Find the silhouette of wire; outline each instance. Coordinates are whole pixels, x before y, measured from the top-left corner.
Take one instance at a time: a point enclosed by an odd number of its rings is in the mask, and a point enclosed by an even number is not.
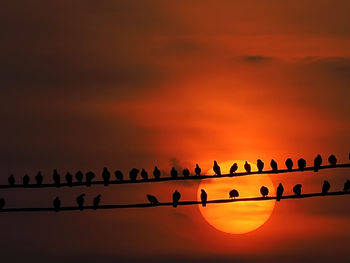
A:
[[[116,209],[139,208],[148,208],[161,206],[165,207],[169,206],[173,206],[173,202],[165,202],[161,203],[156,203],[158,204],[150,203],[129,204],[115,205],[101,205],[97,208],[94,206],[84,206],[83,210],[94,210]],[[253,197],[230,199],[224,199],[210,200],[206,201],[206,204],[219,204],[239,202],[260,201],[276,200],[278,198],[275,196],[267,196],[265,197]],[[350,191],[346,192],[342,191],[337,191],[333,192],[328,192],[325,196],[322,192],[302,194],[298,196],[296,195],[287,195],[279,197],[281,200],[288,199],[301,199],[314,197],[335,196],[350,195]],[[9,208],[1,209],[0,212],[44,212],[55,211],[54,206],[49,208]],[[176,206],[198,205],[202,205],[202,201],[179,201]],[[60,207],[60,211],[78,211],[82,210],[80,206],[68,206],[64,207]]]

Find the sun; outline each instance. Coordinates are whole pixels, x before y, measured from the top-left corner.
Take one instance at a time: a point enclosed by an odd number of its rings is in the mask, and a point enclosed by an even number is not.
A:
[[[273,211],[275,204],[275,200],[269,200],[267,201],[256,201],[238,202],[223,204],[210,204],[205,207],[199,206],[200,211],[202,215],[209,224],[220,231],[232,234],[244,234],[255,230],[262,226],[270,217]],[[208,200],[215,199],[222,199],[229,198],[229,190],[236,189],[239,193],[239,197],[251,197],[260,196],[260,187],[263,185],[269,188],[269,195],[275,195],[275,190],[272,182],[269,176],[265,174],[258,174],[239,177],[211,179],[202,180],[198,188],[197,195],[197,199],[200,200],[201,189],[204,189],[208,195]],[[227,161],[223,163],[219,163],[222,173],[227,173],[234,162],[237,162],[239,168],[236,172],[240,172],[244,171],[244,161]],[[253,171],[257,169],[256,165],[250,162]],[[207,173],[213,174],[212,169]]]

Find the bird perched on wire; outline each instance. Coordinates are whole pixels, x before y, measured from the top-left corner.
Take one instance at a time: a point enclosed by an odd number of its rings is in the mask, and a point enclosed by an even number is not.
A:
[[[8,181],[10,185],[14,185],[15,183],[15,179],[13,174],[11,174],[8,179]]]
[[[184,169],[182,173],[184,177],[188,177],[190,174],[190,173],[189,169],[185,168],[187,169]]]
[[[214,160],[213,170],[216,175],[220,176],[221,174],[221,169],[217,162]]]
[[[301,195],[301,191],[302,185],[301,184],[297,184],[292,188],[294,189],[292,189],[294,193],[296,196],[300,196]]]
[[[316,173],[319,169],[322,163],[322,158],[320,154],[318,154],[316,158],[314,160],[314,170]]]
[[[264,162],[260,159],[257,160],[257,166],[259,174],[260,173],[263,171],[264,166]]]
[[[114,173],[116,180],[122,181],[123,179],[123,174],[120,170],[116,170]]]
[[[133,181],[135,181],[137,178],[139,171],[138,169],[134,168],[130,170],[129,175],[130,179]]]
[[[328,158],[328,162],[331,164],[329,165],[336,166],[337,162],[337,157],[336,159],[335,155],[331,154],[333,155],[330,155]]]
[[[230,200],[231,198],[236,199],[234,198],[239,197],[239,192],[235,189],[233,189],[229,191],[229,196]]]
[[[201,174],[201,169],[197,163],[196,166],[194,170],[195,174],[195,175],[200,176]]]
[[[98,207],[101,200],[101,194],[97,195],[93,200],[93,208],[95,211]]]
[[[181,195],[176,189],[173,194],[173,207],[176,208],[178,204],[179,199],[180,201]]]
[[[108,186],[109,184],[110,179],[111,175],[107,168],[108,167],[104,167],[102,173],[102,178],[104,182],[104,186]]]
[[[56,171],[58,170],[54,169],[53,174],[53,179],[56,186],[56,187],[60,187],[60,174]]]
[[[56,197],[53,202],[53,206],[55,211],[58,212],[60,211],[61,203],[61,202],[59,198],[60,197]]]
[[[270,165],[273,171],[276,172],[278,171],[278,164],[277,163],[273,158],[270,163]]]
[[[285,164],[288,170],[291,171],[293,167],[293,162],[291,158],[287,158],[289,159],[286,159]]]
[[[231,166],[230,171],[230,175],[232,176],[238,169],[238,165],[239,164],[235,163]]]
[[[0,198],[0,210],[2,210],[5,206],[6,203],[4,198]]]
[[[300,171],[304,171],[304,170],[306,166],[306,160],[302,158],[301,157],[298,161],[298,169],[299,167]]]
[[[149,194],[146,195],[149,202],[153,205],[158,205],[159,203],[158,199],[154,196]]]
[[[350,180],[347,180],[344,184],[344,192],[346,192],[350,190]]]
[[[251,165],[246,161],[245,160],[244,168],[248,174],[251,173]]]
[[[39,185],[41,185],[43,181],[43,177],[40,171],[38,171],[37,175],[35,177],[36,183]]]
[[[277,192],[275,193],[277,193],[276,198],[277,201],[281,201],[280,200],[282,196],[284,191],[284,187],[283,187],[282,183],[280,183],[277,188]]]
[[[147,172],[143,167],[140,174],[141,176],[144,180],[148,180],[148,173]]]
[[[325,180],[322,187],[322,195],[326,195],[330,189],[330,183],[329,182]]]
[[[30,178],[28,174],[25,174],[23,178],[23,185],[26,186],[29,184]]]
[[[71,173],[67,172],[65,176],[65,179],[69,187],[73,187],[72,186],[73,175]]]
[[[83,177],[84,176],[82,172],[82,171],[79,170],[75,175],[76,180],[81,183],[83,179]]]
[[[263,197],[267,197],[267,196],[269,192],[268,188],[264,186],[263,185],[260,189],[260,192]]]
[[[154,167],[153,176],[156,178],[154,179],[159,179],[161,175],[161,173],[157,166]]]
[[[77,203],[80,210],[83,210],[84,209],[83,204],[84,206],[84,201],[85,193],[83,193],[77,197],[76,200]]]
[[[206,207],[207,199],[207,194],[204,189],[201,189],[201,198],[202,206],[205,207]]]
[[[95,178],[95,174],[91,171],[90,171],[86,173],[86,186],[89,187],[91,186],[91,181],[92,183],[93,178]]]
[[[170,176],[173,178],[177,178],[178,174],[177,170],[173,167],[172,168],[170,172]]]

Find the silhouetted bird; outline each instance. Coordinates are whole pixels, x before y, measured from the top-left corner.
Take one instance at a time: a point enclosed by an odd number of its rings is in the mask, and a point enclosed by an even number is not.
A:
[[[260,192],[263,197],[266,197],[268,195],[269,191],[267,187],[263,186],[260,188]]]
[[[294,195],[300,196],[301,195],[301,191],[302,185],[300,184],[295,185],[293,188],[293,192],[296,194]]]
[[[188,177],[190,174],[190,173],[189,169],[185,168],[187,169],[184,169],[182,173],[184,177]]]
[[[1,210],[5,207],[5,203],[6,203],[4,198],[0,198],[0,210]]]
[[[159,179],[161,175],[161,173],[157,166],[154,167],[153,176],[156,178],[154,179]]]
[[[116,170],[114,173],[116,180],[122,181],[123,179],[123,174],[120,170]]]
[[[273,171],[276,172],[277,172],[278,168],[278,164],[277,163],[273,158],[270,163],[270,165]]]
[[[10,185],[14,185],[15,183],[15,179],[13,174],[11,174],[8,179],[8,181]]]
[[[207,202],[207,194],[204,189],[201,189],[201,198],[202,206],[205,207]]]
[[[61,186],[60,185],[60,176],[57,171],[58,170],[54,169],[53,174],[53,179],[56,186],[57,187]]]
[[[264,166],[264,162],[260,159],[258,159],[257,162],[257,167],[259,172],[261,173],[263,170]]]
[[[132,181],[135,181],[137,178],[139,171],[138,169],[134,168],[131,170],[130,169],[129,176]]]
[[[149,194],[146,195],[149,202],[153,205],[158,205],[159,203],[158,199],[154,196]]]
[[[91,183],[93,179],[95,176],[95,174],[91,171],[90,171],[86,173],[86,186],[90,187],[91,185]]]
[[[322,158],[320,154],[318,154],[316,158],[314,160],[314,170],[316,173],[319,169],[322,163]]]
[[[84,193],[80,195],[76,198],[76,201],[80,210],[83,210],[84,209],[83,204],[84,206],[84,201],[85,193]]]
[[[173,167],[171,170],[170,174],[172,178],[176,178],[178,175],[178,174],[177,170]]]
[[[306,165],[306,160],[302,158],[301,157],[298,161],[298,169],[299,167],[300,171],[303,171],[305,169]]]
[[[337,164],[337,157],[336,159],[335,154],[334,156],[333,154],[329,156],[328,160],[331,165],[334,166]]]
[[[23,185],[27,186],[29,184],[30,178],[28,174],[25,174],[23,178]]]
[[[180,201],[181,195],[176,189],[175,192],[173,194],[173,207],[174,207],[176,208],[178,204],[179,199]]]
[[[197,163],[196,166],[194,170],[196,175],[199,176],[201,175],[201,169]]]
[[[231,166],[230,171],[230,175],[233,175],[238,169],[238,165],[239,164],[235,163]]]
[[[229,193],[229,198],[233,198],[236,199],[234,198],[239,197],[239,193],[236,189],[232,189]]]
[[[59,212],[61,204],[61,202],[59,198],[60,197],[56,197],[53,202],[54,210],[57,212]]]
[[[288,158],[285,162],[285,164],[288,170],[291,171],[293,167],[293,162],[291,158]]]
[[[40,171],[39,171],[35,177],[35,179],[38,185],[41,185],[43,181],[43,177]]]
[[[109,183],[111,175],[110,173],[106,167],[104,167],[102,173],[102,178],[104,182],[104,185],[107,186],[109,185]]]
[[[65,179],[69,187],[70,186],[71,188],[72,184],[73,176],[71,173],[67,172],[65,176]]]
[[[350,190],[350,180],[347,180],[344,184],[344,192],[346,192]]]
[[[82,172],[82,171],[79,170],[75,175],[75,177],[78,182],[82,182],[84,176]]]
[[[93,200],[93,208],[95,211],[98,207],[101,200],[101,195],[100,194],[96,196]]]
[[[220,167],[214,159],[214,161],[213,170],[216,175],[220,176],[221,174],[221,168]]]
[[[144,169],[142,169],[140,174],[141,176],[144,180],[148,180],[148,174],[146,170]]]
[[[281,182],[277,188],[277,190],[276,194],[277,192],[276,198],[277,196],[276,200],[279,201],[280,201],[280,200],[282,196],[284,191],[284,187],[283,186]]]
[[[322,187],[322,195],[326,195],[330,189],[330,183],[329,182],[325,180]]]
[[[245,169],[247,173],[251,173],[251,165],[246,161],[245,160],[244,169]]]

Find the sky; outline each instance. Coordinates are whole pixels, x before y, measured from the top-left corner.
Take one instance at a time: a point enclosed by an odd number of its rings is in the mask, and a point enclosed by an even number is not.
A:
[[[273,158],[282,166],[286,158],[305,158],[310,165],[317,154],[322,154],[325,160],[333,152],[341,163],[347,163],[350,146],[350,24],[349,18],[350,2],[346,0],[261,1],[209,0],[193,1],[79,0],[73,1],[13,0],[0,4],[0,121],[0,183],[4,185],[12,172],[18,180],[26,173],[33,177],[40,169],[47,180],[51,180],[53,168],[57,168],[60,173],[92,170],[99,174],[106,165],[111,171],[118,169],[126,174],[133,166],[151,171],[156,164],[166,176],[172,167],[193,169],[198,162],[204,171],[209,170],[214,159],[220,162],[239,160],[255,162],[258,157],[268,163]],[[286,201],[276,204],[270,219],[259,229],[245,235],[232,235],[218,231],[204,220],[197,206],[143,209],[25,214],[0,214],[1,231],[0,246],[4,262],[144,262],[310,262],[347,262],[350,233],[349,196]],[[6,198],[8,207],[50,206],[57,195],[61,197],[63,205],[73,204],[76,196],[85,191],[89,203],[97,193],[102,193],[102,204],[144,202],[146,193],[156,194],[162,202],[170,200],[173,189],[179,189],[184,200],[195,200],[199,181],[163,183],[65,189],[16,190],[2,189],[0,195]],[[331,182],[332,190],[341,189],[350,173],[345,169],[318,172],[309,172],[287,175],[270,175],[275,187],[282,181],[288,194],[295,183],[302,183],[304,192],[318,191],[326,178]]]

